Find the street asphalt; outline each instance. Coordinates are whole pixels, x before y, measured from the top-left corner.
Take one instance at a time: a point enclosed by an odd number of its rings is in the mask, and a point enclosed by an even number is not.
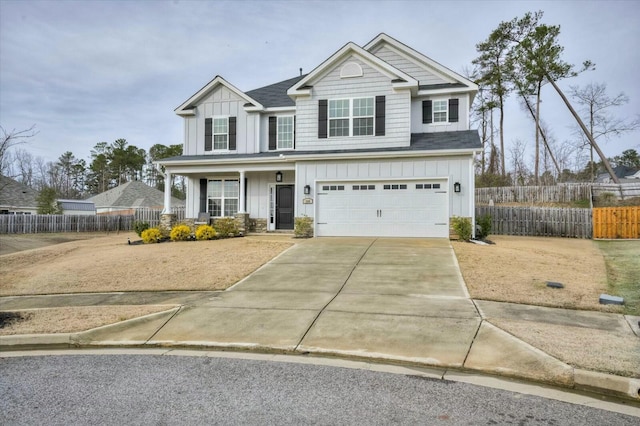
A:
[[[0,336],[0,351],[50,347],[183,347],[318,355],[399,363],[492,374],[577,389],[585,389],[640,401],[640,379],[615,376],[576,368],[526,343],[494,325],[487,318],[571,325],[617,332],[626,326],[631,340],[639,338],[638,317],[471,300],[448,239],[359,238],[317,238],[301,241],[225,292],[106,293],[102,294],[6,297],[0,298],[0,310],[53,307],[125,304],[179,304],[178,308],[136,319],[79,333],[56,335]]]

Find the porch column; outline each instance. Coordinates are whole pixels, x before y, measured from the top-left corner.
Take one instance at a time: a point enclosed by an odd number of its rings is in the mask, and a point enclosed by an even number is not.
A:
[[[170,214],[171,212],[171,174],[169,171],[165,171],[165,175],[164,198],[164,208],[162,212],[164,214]]]
[[[245,190],[246,192],[245,183],[245,171],[240,171],[239,174],[240,174],[239,187],[239,213],[246,213],[245,200]]]

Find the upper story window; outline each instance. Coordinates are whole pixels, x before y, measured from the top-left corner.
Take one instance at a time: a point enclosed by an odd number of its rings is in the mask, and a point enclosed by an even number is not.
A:
[[[282,116],[277,118],[277,149],[293,149],[294,135],[294,116]]]
[[[347,99],[329,100],[329,137],[344,136],[354,136],[373,135],[374,125],[374,98],[357,98],[353,99]]]
[[[451,99],[444,99],[424,100],[422,103],[422,112],[423,124],[443,124],[457,122],[459,121],[459,101],[456,97]]]
[[[236,151],[236,117],[230,116],[232,117],[219,117],[205,118],[204,145],[204,151]]]
[[[447,123],[448,102],[447,100],[433,100],[433,123]]]
[[[285,150],[294,149],[295,145],[295,116],[291,115],[292,116],[272,116],[268,117],[268,150]]]
[[[222,118],[213,118],[213,150],[228,150],[228,120],[227,116]]]
[[[328,100],[324,99],[318,99],[318,138],[360,136],[385,136],[386,106],[386,97],[383,95],[372,97]]]

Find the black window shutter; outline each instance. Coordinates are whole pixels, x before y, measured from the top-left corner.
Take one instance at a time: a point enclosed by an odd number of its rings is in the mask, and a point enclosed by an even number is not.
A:
[[[423,114],[422,120],[423,124],[427,124],[432,123],[432,101],[430,100],[426,100],[422,102],[422,116]]]
[[[318,138],[327,138],[327,132],[328,124],[327,126],[328,118],[328,102],[325,98],[325,100],[319,100],[318,103],[319,107],[318,116]]]
[[[449,122],[458,122],[459,118],[459,101],[456,97],[455,99],[449,99]]]
[[[205,139],[205,151],[211,151],[212,149],[212,142],[213,136],[212,138],[213,130],[213,119],[211,118],[206,118],[205,121],[205,133],[204,131]]]
[[[228,141],[229,139],[228,148],[230,150],[236,150],[236,117],[229,117],[228,122]]]
[[[270,116],[268,120],[269,120],[268,135],[268,145],[269,143],[268,149],[271,150],[276,150],[277,148],[277,117],[273,116]]]
[[[296,117],[294,114],[293,121],[293,147],[295,150],[296,134]]]
[[[385,96],[376,96],[375,101],[375,136],[384,136],[385,134],[386,104],[386,100]]]
[[[207,183],[208,183],[207,179],[200,179],[200,205],[199,212],[206,212],[207,210]]]

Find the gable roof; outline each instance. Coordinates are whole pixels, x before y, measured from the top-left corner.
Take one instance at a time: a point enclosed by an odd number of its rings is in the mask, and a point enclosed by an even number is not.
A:
[[[35,190],[11,178],[0,175],[0,206],[13,207],[30,208],[37,209],[37,201],[38,191]]]
[[[350,55],[357,56],[373,68],[390,78],[394,88],[418,88],[418,81],[409,75],[386,62],[364,49],[351,42],[349,42],[313,70],[288,90],[287,94],[291,96],[305,95],[309,92],[306,86],[310,85],[313,81],[321,77],[331,70],[341,61]]]
[[[381,33],[363,47],[369,52],[382,45],[386,45],[396,53],[412,61],[421,65],[430,71],[445,77],[445,80],[452,80],[472,90],[477,91],[478,87],[474,82],[444,66],[392,37],[384,33]],[[420,86],[420,90],[430,90],[434,88]]]
[[[173,111],[178,115],[194,115],[194,108],[196,103],[217,87],[221,85],[225,87],[247,102],[246,103],[251,104],[256,107],[262,109],[263,107],[259,102],[238,89],[223,78],[218,75]]]
[[[164,193],[157,189],[151,187],[140,181],[131,181],[87,199],[87,201],[92,201],[97,208],[112,207],[124,207],[128,208],[149,207],[156,207],[164,205]],[[184,205],[184,200],[180,200],[172,196],[172,205]]]

